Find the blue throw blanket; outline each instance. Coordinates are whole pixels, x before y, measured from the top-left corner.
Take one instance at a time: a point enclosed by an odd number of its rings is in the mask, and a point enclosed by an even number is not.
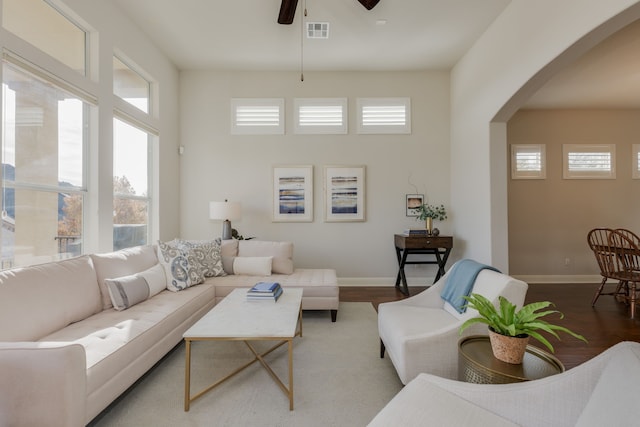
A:
[[[441,298],[448,302],[460,313],[466,312],[466,301],[461,297],[470,295],[477,276],[482,269],[488,269],[500,272],[496,268],[468,259],[463,259],[455,264],[447,276],[447,280],[441,292]]]

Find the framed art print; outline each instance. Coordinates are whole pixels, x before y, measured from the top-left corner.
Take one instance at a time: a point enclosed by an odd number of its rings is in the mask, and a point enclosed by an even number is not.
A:
[[[424,194],[406,194],[406,217],[418,217],[418,212],[415,210],[424,203]]]
[[[273,222],[309,222],[313,221],[313,166],[309,165],[301,166],[275,166],[273,169]]]
[[[359,221],[365,221],[365,166],[325,166],[324,171],[324,218],[326,222]]]

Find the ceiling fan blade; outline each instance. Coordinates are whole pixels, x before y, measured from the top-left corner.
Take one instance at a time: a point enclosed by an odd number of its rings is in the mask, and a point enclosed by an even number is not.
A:
[[[280,12],[278,18],[278,24],[292,24],[295,14],[297,4],[298,0],[282,0],[281,5]]]
[[[357,0],[368,10],[370,10],[374,8],[379,2],[379,0]]]

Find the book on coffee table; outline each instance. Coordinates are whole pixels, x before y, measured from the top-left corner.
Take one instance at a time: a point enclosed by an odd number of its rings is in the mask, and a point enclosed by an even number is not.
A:
[[[270,300],[275,301],[279,298],[283,291],[282,288],[278,282],[257,282],[252,288],[247,291],[247,300]]]
[[[278,285],[277,289],[273,292],[247,292],[247,301],[277,301],[283,293],[283,289]]]
[[[281,288],[279,282],[266,282],[262,281],[255,284],[248,292],[251,293],[269,293],[274,294],[277,290]]]

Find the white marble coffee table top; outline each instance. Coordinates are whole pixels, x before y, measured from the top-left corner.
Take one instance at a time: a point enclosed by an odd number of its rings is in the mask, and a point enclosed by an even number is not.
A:
[[[256,339],[279,338],[290,338],[295,336],[299,317],[303,290],[299,288],[285,288],[279,300],[251,301],[247,300],[246,295],[249,288],[238,288],[233,291],[184,333],[183,337],[189,339],[206,338],[241,339],[245,338]]]

